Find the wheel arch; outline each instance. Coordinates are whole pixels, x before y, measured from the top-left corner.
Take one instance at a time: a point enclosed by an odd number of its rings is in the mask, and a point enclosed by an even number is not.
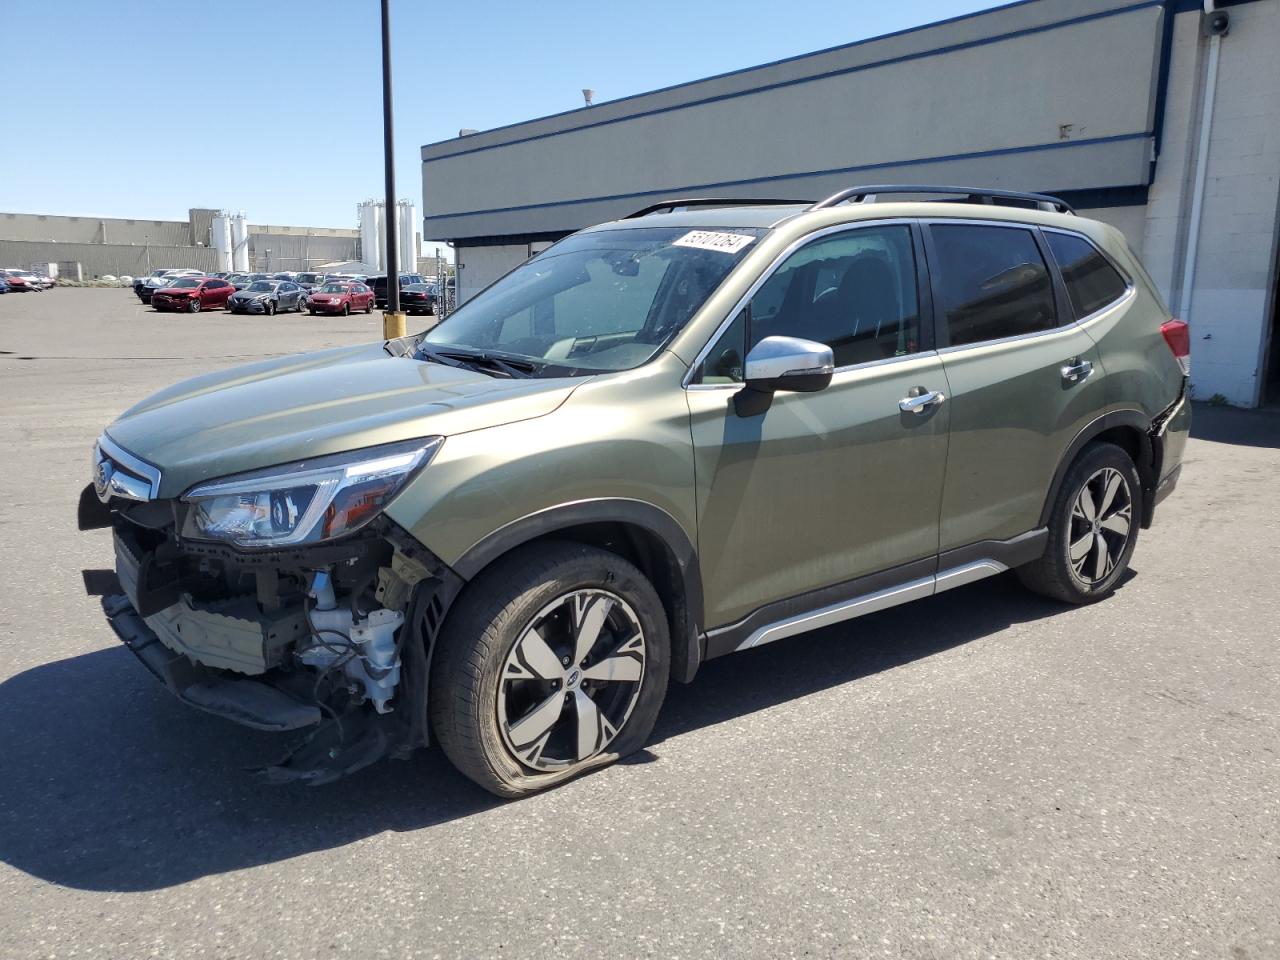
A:
[[[663,603],[670,631],[672,677],[682,682],[691,682],[703,657],[702,640],[703,597],[701,577],[694,545],[680,524],[668,512],[647,502],[620,498],[585,500],[542,510],[506,524],[471,547],[451,566],[455,572],[468,582],[512,549],[540,540],[572,541],[610,551],[633,563],[650,580]]]
[[[1154,508],[1154,495],[1159,472],[1159,452],[1150,435],[1151,421],[1139,410],[1125,409],[1108,413],[1091,422],[1080,431],[1061,457],[1052,479],[1040,516],[1040,527],[1047,525],[1067,472],[1088,445],[1097,442],[1107,442],[1115,444],[1127,452],[1135,464],[1142,486],[1142,506],[1141,527],[1145,529],[1151,525]]]

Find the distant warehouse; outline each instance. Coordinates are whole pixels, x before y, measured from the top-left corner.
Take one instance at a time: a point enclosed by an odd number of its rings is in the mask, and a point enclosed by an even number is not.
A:
[[[452,241],[457,249],[460,298],[465,299],[520,262],[577,228],[621,216],[662,198],[704,196],[817,199],[856,184],[917,183],[977,185],[1060,194],[1081,212],[1117,226],[1143,259],[1174,312],[1193,324],[1193,384],[1197,396],[1246,405],[1280,401],[1280,331],[1275,323],[1280,186],[1280,0],[1219,0],[1213,13],[1188,0],[1025,0],[985,12],[422,147],[425,237]]]
[[[327,263],[359,260],[359,232],[355,229],[247,224],[243,216],[210,209],[192,208],[186,221],[60,216],[0,212],[0,266],[31,268],[38,264],[60,264],[60,273],[79,272],[82,280],[107,275],[144,275],[159,267],[177,267],[212,271],[232,269],[227,254],[234,258],[238,269],[265,271],[301,271]]]

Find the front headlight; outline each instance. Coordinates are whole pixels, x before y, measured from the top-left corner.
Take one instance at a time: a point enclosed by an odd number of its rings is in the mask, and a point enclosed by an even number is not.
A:
[[[432,437],[373,447],[221,479],[194,487],[181,498],[189,505],[182,535],[189,538],[222,540],[243,547],[277,547],[316,543],[354,532],[378,515],[408,480],[432,458],[444,438]]]

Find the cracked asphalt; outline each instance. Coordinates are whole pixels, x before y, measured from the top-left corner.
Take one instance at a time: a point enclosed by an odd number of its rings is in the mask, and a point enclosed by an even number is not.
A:
[[[1139,541],[1131,578],[1104,604],[1071,610],[1025,593],[1010,575],[706,665],[693,685],[673,687],[649,749],[632,760],[535,798],[503,804],[456,775],[437,751],[386,763],[329,788],[267,787],[246,771],[280,753],[280,741],[195,712],[170,697],[114,639],[93,596],[112,560],[107,534],[75,530],[76,495],[88,480],[90,445],[101,428],[134,400],[183,376],[261,356],[376,338],[380,320],[154,315],[125,290],[62,290],[0,298],[0,617],[0,958],[606,957],[1210,958],[1280,958],[1280,595],[1274,566],[1280,541],[1280,415],[1198,407],[1181,486]]]

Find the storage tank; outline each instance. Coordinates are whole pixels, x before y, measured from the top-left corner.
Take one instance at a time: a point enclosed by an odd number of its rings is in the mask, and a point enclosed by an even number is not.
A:
[[[227,272],[233,269],[231,215],[225,211],[220,211],[212,218],[211,233],[212,245],[217,255],[217,270]]]
[[[361,260],[374,271],[379,272],[385,269],[384,235],[384,203],[370,199],[360,204],[358,210],[359,232],[361,244]]]
[[[241,211],[231,219],[230,225],[231,229],[232,269],[243,272],[249,270],[249,254],[247,228],[245,213]]]
[[[412,272],[416,270],[418,252],[416,240],[416,207],[411,200],[400,200],[397,204],[397,237],[399,272]]]

